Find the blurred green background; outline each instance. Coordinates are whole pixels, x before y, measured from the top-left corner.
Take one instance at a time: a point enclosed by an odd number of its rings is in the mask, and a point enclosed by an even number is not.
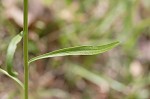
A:
[[[108,52],[102,54],[93,56],[72,56],[51,58],[37,61],[30,66],[30,99],[150,99],[150,0],[29,0],[29,48],[30,58],[56,49],[73,46],[84,45],[95,45],[106,44],[117,40],[121,42],[119,46]],[[6,51],[11,38],[22,30],[23,22],[23,0],[0,0],[0,64],[1,68],[6,68],[5,63]],[[10,79],[7,76],[0,74],[0,99],[21,99],[21,93],[18,86]],[[22,47],[23,43],[19,44],[15,56],[14,63],[15,70],[19,72],[19,78],[23,81]]]

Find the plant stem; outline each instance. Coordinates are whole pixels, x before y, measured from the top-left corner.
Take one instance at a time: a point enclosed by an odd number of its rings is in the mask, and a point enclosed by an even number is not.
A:
[[[24,63],[24,99],[28,99],[28,82],[29,76],[28,61],[28,0],[24,0],[24,18],[23,16],[24,21],[23,32],[24,30],[23,41],[23,49]]]

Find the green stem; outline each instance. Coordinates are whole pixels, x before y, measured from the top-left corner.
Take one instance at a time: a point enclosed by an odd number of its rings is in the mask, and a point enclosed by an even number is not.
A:
[[[24,20],[24,24],[23,29],[24,33],[23,40],[23,52],[24,56],[23,54],[24,58],[24,99],[28,99],[28,82],[29,76],[28,61],[28,0],[24,0],[24,18],[23,16]]]

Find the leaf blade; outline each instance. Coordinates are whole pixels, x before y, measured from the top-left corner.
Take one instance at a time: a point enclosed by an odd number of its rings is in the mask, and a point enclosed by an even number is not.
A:
[[[0,72],[6,75],[12,79],[17,83],[24,89],[23,83],[18,79],[19,78],[14,77],[4,70],[0,68]]]
[[[12,70],[13,68],[13,58],[15,53],[16,47],[17,49],[17,44],[21,41],[23,32],[22,30],[19,34],[12,38],[12,39],[8,47],[7,52],[6,58],[7,72],[12,76],[17,76],[17,73]]]
[[[41,59],[53,57],[63,56],[76,55],[94,55],[102,53],[107,51],[113,48],[119,44],[119,42],[118,41],[104,45],[98,46],[80,46],[67,48],[61,49],[47,53],[46,54],[40,55],[29,60],[28,64],[29,62],[29,64],[34,61]]]

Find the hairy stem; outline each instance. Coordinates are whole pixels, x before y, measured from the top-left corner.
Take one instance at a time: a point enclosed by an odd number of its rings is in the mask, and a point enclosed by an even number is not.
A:
[[[28,99],[28,82],[29,76],[28,61],[28,0],[24,0],[24,18],[23,16],[24,21],[23,32],[24,30],[23,41],[23,49],[24,63],[24,99]]]

